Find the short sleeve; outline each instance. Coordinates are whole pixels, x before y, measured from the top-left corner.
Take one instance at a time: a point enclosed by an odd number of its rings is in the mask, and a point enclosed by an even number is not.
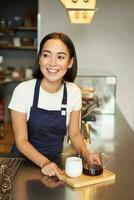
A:
[[[68,89],[68,103],[70,106],[69,110],[70,112],[74,111],[81,110],[82,104],[82,98],[81,91],[79,87],[73,83],[71,84],[70,82]]]
[[[74,98],[73,110],[80,110],[82,106],[82,99],[81,92],[79,88],[77,88],[75,93]]]
[[[8,106],[8,108],[16,111],[25,113],[29,112],[30,107],[32,102],[33,97],[33,93],[34,85],[32,81],[30,83],[30,81],[28,82],[23,82],[21,83],[15,88],[11,98],[10,102]]]

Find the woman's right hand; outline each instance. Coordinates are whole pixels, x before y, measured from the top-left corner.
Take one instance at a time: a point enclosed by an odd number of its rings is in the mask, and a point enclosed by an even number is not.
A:
[[[62,180],[62,170],[53,162],[49,162],[45,164],[44,164],[41,169],[42,174],[52,177],[52,176],[56,176],[59,180]]]

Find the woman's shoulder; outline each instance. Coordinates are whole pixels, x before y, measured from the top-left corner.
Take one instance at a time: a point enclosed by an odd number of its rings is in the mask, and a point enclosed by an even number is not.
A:
[[[66,82],[67,90],[75,92],[81,92],[80,89],[75,83],[71,82]]]
[[[28,93],[34,90],[35,85],[36,81],[36,79],[29,79],[31,80],[27,80],[22,82],[17,85],[14,91],[16,93],[21,93],[19,92],[24,93]]]
[[[76,110],[80,110],[81,108],[82,103],[81,102],[82,99],[81,92],[80,88],[74,83],[70,82],[67,82],[66,84],[67,88],[68,106],[69,104],[68,108],[70,111],[71,112]]]
[[[29,79],[31,80],[27,80],[22,82],[17,85],[17,88],[27,88],[27,89],[35,86],[36,80],[37,79]]]

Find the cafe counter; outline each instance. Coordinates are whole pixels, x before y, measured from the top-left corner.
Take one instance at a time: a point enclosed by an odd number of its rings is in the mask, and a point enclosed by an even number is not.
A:
[[[134,158],[133,154],[134,148],[134,133],[131,129],[123,116],[117,107],[115,115],[104,115],[98,116],[98,119],[96,123],[92,124],[92,128],[94,126],[100,127],[98,128],[94,127],[94,131],[96,129],[91,135],[91,140],[92,142],[89,148],[94,148],[98,150],[107,154],[108,158],[108,164],[106,169],[116,174],[115,180],[83,187],[79,188],[73,188],[62,182],[58,181],[54,178],[50,178],[41,174],[40,168],[34,165],[23,162],[16,175],[12,182],[12,186],[11,190],[7,194],[7,198],[14,200],[132,200],[134,197],[134,175],[133,171],[134,167]]]

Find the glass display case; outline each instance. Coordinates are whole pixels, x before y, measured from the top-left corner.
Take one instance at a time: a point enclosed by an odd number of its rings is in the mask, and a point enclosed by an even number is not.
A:
[[[75,82],[80,88],[82,93],[82,102],[81,123],[81,131],[86,142],[87,143],[91,143],[91,134],[93,138],[94,137],[99,134],[102,128],[106,127],[111,126],[111,123],[114,123],[113,119],[115,112],[116,99],[116,95],[117,77],[110,72],[101,69],[101,71],[88,69],[88,72],[90,72],[90,75],[79,75],[76,77]],[[110,126],[109,124],[108,122],[110,122]]]
[[[98,114],[114,114],[115,112],[116,93],[116,89],[117,79],[115,75],[92,75],[88,76],[82,75],[80,75],[76,77],[75,82],[81,89],[82,95],[82,105],[83,103],[82,110],[82,116],[83,118],[87,116],[92,112],[94,112]]]

